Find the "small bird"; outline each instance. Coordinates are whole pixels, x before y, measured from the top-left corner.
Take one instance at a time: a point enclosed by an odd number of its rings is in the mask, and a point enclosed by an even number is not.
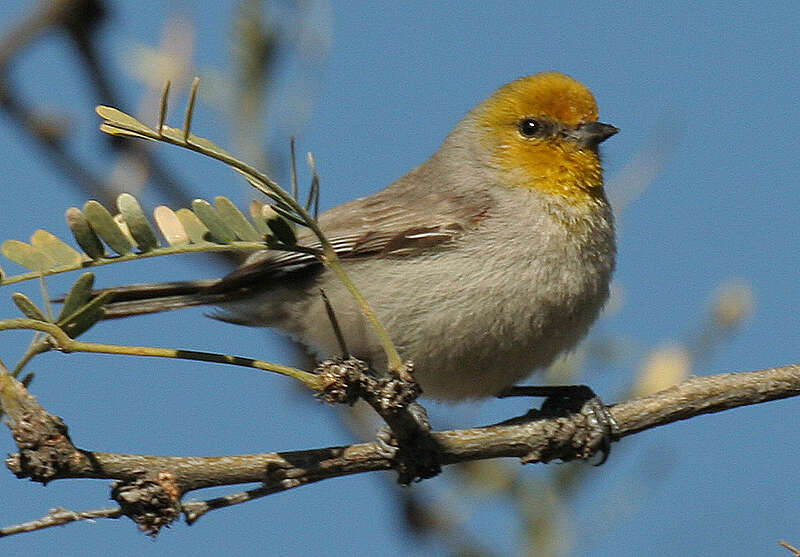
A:
[[[616,251],[612,212],[604,193],[598,145],[619,130],[598,120],[596,101],[588,88],[565,74],[549,72],[525,77],[505,85],[469,112],[429,159],[380,192],[333,208],[319,215],[319,225],[340,256],[342,265],[382,321],[401,356],[414,362],[414,374],[426,397],[454,401],[495,396],[572,347],[584,336],[608,298]],[[378,338],[341,282],[312,255],[264,250],[253,254],[237,269],[222,279],[123,287],[106,310],[109,318],[208,304],[220,307],[219,319],[250,326],[278,328],[292,336],[320,357],[334,357],[341,349],[319,290],[327,294],[351,354],[369,362],[375,370],[386,370],[387,362]],[[312,245],[316,240],[309,232],[298,231],[298,244]]]

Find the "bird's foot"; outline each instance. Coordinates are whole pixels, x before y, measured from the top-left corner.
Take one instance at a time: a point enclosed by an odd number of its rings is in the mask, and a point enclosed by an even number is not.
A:
[[[500,393],[497,398],[516,397],[520,396],[531,397],[546,397],[541,407],[541,413],[548,416],[564,416],[579,413],[585,415],[587,424],[592,430],[586,437],[586,454],[600,454],[599,460],[594,463],[597,467],[606,461],[610,453],[612,443],[618,439],[617,432],[618,426],[607,406],[597,396],[591,388],[585,385],[566,385],[562,386],[513,386]]]
[[[381,455],[393,462],[393,467],[398,473],[398,483],[405,485],[438,475],[441,471],[440,452],[436,442],[430,434],[431,428],[425,408],[414,401],[406,407],[409,416],[415,422],[416,427],[404,428],[401,439],[390,426],[383,426],[378,432],[376,438],[376,444]]]

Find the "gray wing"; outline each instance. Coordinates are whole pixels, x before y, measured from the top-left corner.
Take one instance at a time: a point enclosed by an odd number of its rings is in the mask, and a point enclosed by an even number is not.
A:
[[[491,198],[483,193],[464,195],[446,195],[436,191],[413,191],[421,188],[408,188],[398,183],[376,194],[338,206],[319,215],[320,227],[341,259],[352,259],[370,256],[399,257],[411,255],[432,247],[445,247],[464,233],[474,228],[487,216],[492,207]],[[222,279],[214,289],[228,289],[245,287],[254,281],[263,286],[265,280],[319,266],[319,261],[309,253],[263,251],[251,255],[244,264]],[[298,236],[298,244],[311,248],[321,248],[319,242],[305,229]],[[404,194],[398,195],[398,188]]]

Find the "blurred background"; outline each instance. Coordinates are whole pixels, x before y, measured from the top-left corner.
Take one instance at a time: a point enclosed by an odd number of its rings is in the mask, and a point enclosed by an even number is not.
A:
[[[536,3],[511,0],[501,3],[341,1],[137,2],[82,0],[41,2],[5,0],[0,7],[0,239],[26,239],[39,227],[68,239],[64,209],[131,191],[151,210],[157,204],[183,207],[194,197],[228,196],[244,208],[255,193],[227,168],[170,146],[110,140],[98,131],[94,105],[112,104],[154,125],[161,86],[172,79],[171,125],[180,126],[188,84],[196,74],[202,78],[193,129],[288,184],[289,136],[297,136],[298,152],[313,151],[322,180],[322,208],[375,192],[427,158],[463,114],[497,87],[523,75],[554,69],[570,74],[594,90],[604,120],[623,130],[603,146],[606,176],[619,227],[619,263],[610,304],[584,344],[547,373],[549,381],[589,383],[607,403],[668,386],[689,375],[760,369],[800,361],[798,163],[800,18],[794,3],[671,2],[637,7],[581,2]],[[211,513],[190,528],[178,521],[153,543],[127,520],[77,524],[3,539],[0,548],[5,555],[116,555],[235,554],[558,556],[789,555],[777,540],[800,544],[796,414],[800,400],[786,400],[692,419],[624,439],[603,467],[560,463],[522,467],[514,459],[447,468],[441,477],[402,489],[393,486],[394,474],[373,474],[327,481]],[[215,455],[305,449],[373,439],[374,426],[337,407],[326,407],[281,377],[212,365],[51,353],[33,360],[31,391],[48,410],[64,418],[77,445],[90,450],[177,455]],[[212,321],[195,309],[98,325],[85,340],[211,350],[292,363],[297,354],[276,334]],[[6,470],[1,476],[0,526],[31,520],[58,506],[76,510],[109,506],[107,481],[57,481],[45,487],[17,480]],[[198,255],[108,266],[98,271],[98,285],[219,276],[227,270],[223,260]],[[507,400],[461,405],[427,404],[436,430],[492,423],[524,412],[529,400]],[[12,366],[24,352],[31,335],[6,332],[0,339],[0,357]],[[0,300],[3,318],[17,316],[9,295],[18,289],[37,299],[39,288],[34,282],[8,288]],[[48,279],[50,293],[63,293],[76,276]],[[2,435],[0,451],[15,452],[10,436]],[[219,489],[190,496],[207,498],[235,490]],[[22,271],[4,260],[6,272]]]

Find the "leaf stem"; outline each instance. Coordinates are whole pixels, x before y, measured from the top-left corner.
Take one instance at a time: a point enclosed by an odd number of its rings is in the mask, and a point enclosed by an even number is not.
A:
[[[180,349],[139,346],[131,346],[84,342],[73,339],[66,334],[58,325],[36,320],[19,318],[0,321],[0,330],[17,330],[21,329],[42,331],[51,336],[58,350],[68,353],[73,352],[98,353],[168,358],[219,363],[268,371],[287,376],[297,380],[313,390],[318,391],[322,388],[320,379],[318,375],[294,368],[260,360],[231,355]]]
[[[402,361],[387,332],[359,290],[342,268],[340,261],[335,255],[333,259],[330,259],[327,249],[323,256],[325,262],[329,267],[338,277],[342,282],[356,301],[361,307],[363,313],[369,321],[377,334],[386,354],[389,369],[393,371],[399,371],[402,367]]]
[[[130,252],[124,255],[83,261],[75,265],[61,266],[41,271],[33,271],[12,276],[4,277],[0,285],[4,286],[41,277],[73,271],[83,268],[96,267],[120,262],[138,260],[146,258],[184,253],[228,251],[262,250],[267,246],[262,242],[253,242],[238,241],[227,244],[210,243],[212,242],[158,248],[145,252],[134,253]]]

